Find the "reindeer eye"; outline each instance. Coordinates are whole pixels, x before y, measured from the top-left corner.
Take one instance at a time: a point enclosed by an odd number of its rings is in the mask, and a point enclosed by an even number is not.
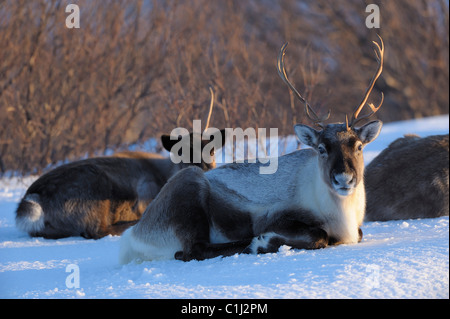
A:
[[[327,152],[325,146],[322,144],[321,143],[318,147],[318,152],[319,150],[320,155],[327,155]]]
[[[363,147],[362,143],[359,143],[358,147],[357,145],[357,150],[360,151],[362,151]]]

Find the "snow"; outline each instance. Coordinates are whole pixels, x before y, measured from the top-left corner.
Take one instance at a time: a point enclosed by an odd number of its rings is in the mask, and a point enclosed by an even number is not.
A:
[[[235,255],[230,257],[188,262],[174,261],[160,261],[133,263],[122,266],[118,264],[119,237],[109,236],[99,240],[86,240],[78,237],[55,240],[32,238],[15,228],[14,213],[18,202],[28,187],[36,177],[0,179],[0,298],[332,298],[449,298],[449,217],[430,219],[364,223],[362,229],[365,236],[360,244],[344,245],[311,251],[290,249],[283,245],[278,253],[261,255]],[[431,118],[387,124],[378,139],[365,150],[366,164],[392,141],[406,133],[414,133],[422,136],[449,133],[449,115]],[[288,148],[295,149],[297,144],[293,137],[287,137]]]

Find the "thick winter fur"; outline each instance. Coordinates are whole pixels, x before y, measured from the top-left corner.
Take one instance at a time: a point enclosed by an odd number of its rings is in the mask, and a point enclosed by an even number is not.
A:
[[[362,147],[377,137],[382,123],[375,120],[361,128],[347,131],[344,124],[330,124],[322,132],[303,125],[296,125],[296,132],[301,141],[310,145],[312,149],[300,150],[279,158],[278,170],[272,175],[259,174],[261,163],[229,164],[205,173],[197,168],[187,168],[174,175],[148,207],[140,221],[124,233],[121,240],[120,263],[127,263],[135,259],[151,260],[165,258],[174,258],[184,260],[212,258],[221,255],[225,256],[240,253],[276,252],[280,246],[285,244],[295,248],[314,249],[341,243],[357,243],[361,238],[362,234],[359,228],[364,220],[365,198],[363,178],[364,168],[362,154]]]
[[[369,164],[366,169],[367,206],[366,221],[379,221],[420,218],[429,218],[449,215],[449,134],[421,138],[417,136],[410,135],[398,139],[392,143]]]
[[[134,224],[140,219],[148,204],[153,200],[170,177],[182,169],[191,165],[196,165],[205,170],[213,168],[215,163],[208,164],[203,161],[198,164],[175,164],[169,159],[158,155],[139,152],[122,152],[112,157],[94,158],[75,162],[61,166],[43,175],[32,184],[19,204],[16,213],[16,227],[34,236],[54,239],[72,236],[78,236],[97,239],[109,234],[118,235]],[[177,140],[173,141],[167,136],[163,136],[162,140],[165,148],[169,150]],[[208,141],[203,141],[202,146],[206,145]]]

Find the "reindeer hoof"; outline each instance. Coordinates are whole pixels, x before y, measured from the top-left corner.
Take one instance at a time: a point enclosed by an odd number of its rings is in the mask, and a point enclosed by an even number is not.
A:
[[[183,251],[179,251],[175,253],[174,256],[175,259],[178,260],[184,261],[184,255]]]
[[[275,252],[279,248],[270,241],[275,237],[276,237],[276,234],[272,232],[268,232],[260,235],[257,237],[253,238],[253,239],[250,245],[245,249],[244,249],[243,253],[250,254],[257,254],[262,253]]]

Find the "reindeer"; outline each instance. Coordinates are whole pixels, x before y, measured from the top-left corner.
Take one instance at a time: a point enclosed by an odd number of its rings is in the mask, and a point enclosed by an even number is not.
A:
[[[30,236],[54,239],[72,236],[81,236],[88,239],[98,239],[109,234],[120,235],[124,230],[133,225],[140,219],[148,204],[152,201],[169,178],[184,168],[193,165],[205,171],[215,168],[214,152],[212,147],[209,158],[203,157],[201,163],[193,163],[192,157],[194,153],[193,145],[201,145],[202,150],[210,141],[201,139],[198,134],[191,133],[189,137],[190,143],[190,161],[175,164],[169,159],[156,154],[150,154],[142,152],[122,152],[110,157],[91,158],[63,165],[52,170],[37,179],[29,188],[20,202],[16,211],[16,225],[19,229],[28,232]],[[168,151],[184,137],[172,140],[170,135],[162,135],[161,139],[163,147]],[[214,98],[212,93],[211,103],[208,119],[208,126]],[[213,134],[214,145],[221,145],[215,141],[221,137]]]
[[[372,111],[361,117],[360,113],[367,101],[376,81],[381,74],[383,65],[384,46],[380,37],[381,46],[375,41],[378,68],[359,106],[355,108],[350,124],[347,116],[345,123],[324,124],[331,114],[319,117],[287,78],[284,63],[284,58],[287,42],[280,50],[277,66],[280,77],[304,104],[307,116],[317,125],[319,130],[299,123],[293,127],[299,139],[313,148],[296,151],[278,158],[278,170],[272,175],[259,174],[260,163],[235,163],[222,166],[206,173],[196,168],[187,168],[174,175],[162,189],[154,201],[149,205],[140,221],[122,234],[119,258],[119,262],[123,264],[136,260],[176,259],[186,261],[233,255],[237,253],[263,253],[276,252],[282,244],[301,249],[316,249],[335,244],[360,242],[362,235],[360,228],[364,218],[365,202],[363,148],[378,136],[382,125],[381,121],[374,121],[357,128],[356,123],[371,116],[381,107],[383,100],[377,107],[368,103]]]
[[[366,221],[379,221],[422,218],[431,218],[449,215],[449,134],[439,135],[422,138],[414,135],[408,135],[393,142],[374,159],[366,168],[367,209],[366,216]]]

